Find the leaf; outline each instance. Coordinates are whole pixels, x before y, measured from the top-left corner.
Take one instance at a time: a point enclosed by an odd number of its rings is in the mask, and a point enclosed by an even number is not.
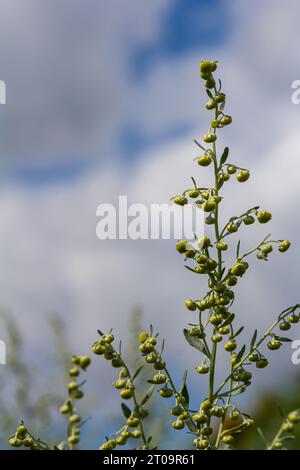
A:
[[[154,391],[155,387],[156,386],[153,386],[149,388],[141,402],[140,405],[141,406],[145,405],[149,400],[151,397]]]
[[[244,329],[244,327],[242,327],[234,334],[233,338],[235,338],[239,335],[241,334],[241,333]]]
[[[238,363],[241,359],[246,349],[246,347],[244,344],[243,346],[239,352],[236,357],[236,363]]]
[[[233,314],[230,314],[226,320],[220,325],[220,329],[221,328],[228,325],[228,324],[232,323],[235,317],[235,314],[231,313]]]
[[[225,148],[222,155],[220,159],[220,164],[223,165],[226,161],[228,157],[229,153],[229,149],[230,148],[226,147]]]
[[[265,444],[267,444],[267,441],[260,427],[257,427],[257,431],[260,437],[264,443]]]
[[[143,369],[144,365],[141,365],[135,372],[132,378],[132,381],[134,381],[137,377],[141,371]]]
[[[206,149],[195,139],[193,139],[194,143],[204,151],[206,151]]]
[[[250,350],[252,350],[255,344],[257,338],[257,334],[258,332],[256,328],[255,330],[252,337],[250,345]]]
[[[131,415],[131,411],[128,406],[124,403],[121,403],[121,407],[123,414],[127,420]]]
[[[191,177],[191,179],[193,183],[195,188],[197,188],[196,179],[195,181],[194,177]]]
[[[236,258],[239,258],[240,246],[240,240],[239,240],[237,245]]]
[[[282,342],[292,342],[292,339],[285,337],[280,337],[276,336],[276,340],[277,339]]]
[[[209,98],[213,99],[213,96],[211,92],[209,91],[211,90],[206,89],[206,92],[209,97]]]
[[[187,329],[183,329],[184,335],[188,343],[193,347],[197,349],[201,352],[209,359],[210,359],[210,353],[207,348],[203,341],[201,341],[201,339],[196,337],[192,337],[189,333]]]
[[[180,391],[181,392],[186,384],[187,376],[188,372],[186,369],[183,375],[182,382],[182,383]]]

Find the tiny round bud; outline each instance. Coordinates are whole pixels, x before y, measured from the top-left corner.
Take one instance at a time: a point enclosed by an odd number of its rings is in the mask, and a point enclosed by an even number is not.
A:
[[[142,434],[140,430],[135,429],[135,430],[130,433],[130,437],[135,438],[133,439],[137,439],[140,438]]]
[[[249,361],[252,362],[257,362],[259,358],[259,357],[258,353],[254,352],[250,354],[249,357]]]
[[[184,422],[181,420],[177,419],[176,421],[172,422],[172,427],[177,430],[180,430],[184,428]]]
[[[153,376],[152,381],[155,384],[162,384],[166,382],[166,378],[165,375],[161,374],[158,374]]]
[[[211,110],[217,107],[217,103],[218,104],[216,100],[214,99],[210,100],[208,103],[207,102],[205,106],[207,110]]]
[[[225,444],[230,445],[230,446],[234,444],[235,440],[233,436],[229,434],[228,434],[224,436],[223,436],[222,440]]]
[[[226,251],[228,248],[228,244],[223,241],[221,241],[217,243],[216,246],[217,249],[222,251]]]
[[[288,419],[291,423],[296,424],[300,422],[300,414],[295,412],[290,412],[288,415]]]
[[[198,190],[196,189],[191,189],[188,193],[189,197],[192,198],[197,198],[199,195],[200,194]]]
[[[230,125],[232,122],[232,117],[228,115],[224,116],[223,116],[220,121],[220,122],[223,126]]]
[[[224,93],[220,93],[215,96],[215,100],[217,103],[221,103],[225,101],[225,95]]]
[[[148,339],[149,335],[147,332],[142,331],[141,333],[140,331],[139,337],[139,341],[141,344],[146,343],[144,342]]]
[[[74,435],[70,436],[68,438],[68,443],[72,445],[74,445],[78,443],[79,441],[79,437]]]
[[[215,210],[217,206],[217,205],[214,198],[210,198],[209,200],[203,203],[202,207],[205,212],[211,212]]]
[[[207,155],[204,155],[202,156],[198,158],[197,157],[197,161],[198,165],[205,167],[210,165],[212,161],[212,159],[211,157]]]
[[[103,337],[103,341],[108,344],[112,343],[114,341],[114,337],[111,333],[110,335],[107,335]]]
[[[88,356],[82,356],[80,359],[80,367],[85,370],[90,364],[91,362],[91,358]]]
[[[237,174],[236,178],[238,182],[244,182],[248,180],[250,176],[250,172],[247,170],[242,170]]]
[[[76,424],[80,422],[81,420],[80,416],[79,416],[75,414],[73,416],[72,414],[69,418],[70,425],[71,424]]]
[[[227,224],[226,228],[228,232],[233,233],[238,231],[238,225],[234,223],[230,222],[232,223]]]
[[[181,407],[177,406],[173,407],[171,410],[171,414],[174,416],[180,416],[182,414],[182,410]]]
[[[139,424],[139,419],[135,417],[132,416],[127,419],[127,424],[129,427],[133,427],[133,428],[138,426]]]
[[[235,340],[229,340],[229,341],[225,343],[224,348],[226,351],[230,352],[234,351],[237,347],[237,344]]]
[[[199,239],[198,239],[197,243],[200,249],[201,248],[207,248],[211,246],[211,241],[209,237],[203,236],[205,237],[203,237]]]
[[[286,321],[281,322],[279,325],[280,330],[284,331],[288,331],[291,327],[291,326],[289,322],[285,320]]]
[[[258,213],[257,216],[258,221],[263,224],[269,222],[271,220],[272,216],[272,214],[270,212],[266,211],[262,211]]]
[[[77,390],[78,386],[78,383],[74,381],[73,381],[68,384],[68,388],[69,392],[73,392],[73,391]]]
[[[165,398],[169,398],[173,396],[173,392],[172,390],[167,388],[164,388],[160,390],[160,393],[161,397]]]
[[[285,252],[290,248],[291,244],[292,243],[288,240],[283,240],[285,241],[281,242],[278,248],[279,251],[281,252]]]
[[[180,196],[177,196],[173,198],[173,202],[177,205],[183,206],[187,204],[188,204],[188,202],[187,198],[183,195],[178,195]]]
[[[281,346],[281,342],[279,340],[273,339],[267,343],[267,347],[271,350],[278,350]]]
[[[227,168],[227,172],[230,174],[232,174],[236,173],[237,169],[234,165],[229,165]]]
[[[128,388],[121,390],[120,393],[121,398],[122,398],[127,400],[132,398],[134,393],[132,389],[126,389]]]
[[[249,215],[248,215],[244,217],[243,221],[245,225],[250,225],[254,223],[255,222],[255,218],[253,216]]]
[[[265,368],[268,364],[268,360],[266,358],[262,357],[256,362],[256,367],[260,369]]]
[[[209,368],[206,364],[202,364],[198,366],[197,367],[196,369],[197,373],[202,374],[207,374],[209,370]]]
[[[187,250],[187,242],[184,240],[179,241],[176,245],[176,250],[181,254],[185,253]]]
[[[115,380],[114,387],[117,389],[122,389],[126,387],[127,381],[125,380],[117,380],[116,382]]]
[[[79,369],[76,367],[74,367],[70,369],[69,372],[70,377],[77,377],[80,373]]]
[[[212,134],[210,133],[203,136],[203,138],[204,142],[208,143],[212,143],[216,141],[217,139],[217,138],[216,134]]]
[[[190,299],[186,299],[185,301],[185,305],[187,309],[191,311],[195,311],[197,306],[196,306],[195,302]]]

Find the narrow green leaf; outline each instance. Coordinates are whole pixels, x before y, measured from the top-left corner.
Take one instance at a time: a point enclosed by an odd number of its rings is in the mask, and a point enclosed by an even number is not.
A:
[[[210,353],[202,340],[196,337],[194,337],[190,335],[187,329],[183,329],[184,335],[187,341],[191,346],[195,348],[201,352],[209,359],[210,359]]]
[[[225,148],[222,155],[220,159],[220,164],[223,165],[226,161],[228,157],[229,153],[229,149],[230,148],[226,147]]]
[[[239,352],[236,357],[236,361],[237,363],[241,360],[244,353],[246,349],[246,347],[244,344],[243,346]]]
[[[230,314],[226,320],[220,325],[220,329],[221,328],[228,325],[228,324],[232,323],[235,317],[235,314],[231,313],[233,314]]]
[[[257,336],[257,334],[258,332],[256,328],[255,330],[252,337],[250,345],[250,350],[252,350],[256,342]]]
[[[144,365],[140,365],[142,366],[139,366],[137,370],[135,372],[132,378],[132,381],[134,381],[137,377],[141,371],[143,369]]]
[[[206,92],[209,97],[209,98],[213,99],[213,96],[210,90],[208,89],[206,89]]]
[[[244,329],[244,327],[242,327],[234,334],[233,338],[235,338],[239,335],[241,334],[241,333]]]
[[[121,403],[121,407],[123,414],[127,420],[131,415],[131,411],[128,406],[124,403]]]
[[[240,240],[239,240],[237,245],[236,258],[239,258],[240,248]]]
[[[153,387],[150,387],[148,391],[146,393],[140,404],[140,406],[142,406],[146,404],[148,402],[152,395],[155,389],[155,386],[151,386]]]

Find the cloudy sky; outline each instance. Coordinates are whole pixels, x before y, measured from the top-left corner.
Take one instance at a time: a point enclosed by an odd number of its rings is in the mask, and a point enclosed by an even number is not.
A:
[[[230,145],[232,161],[250,169],[252,178],[247,185],[230,184],[223,190],[227,201],[224,217],[239,213],[257,204],[273,212],[273,221],[268,227],[252,227],[242,232],[246,250],[272,230],[274,238],[290,238],[294,248],[284,256],[273,255],[268,263],[253,261],[248,277],[239,284],[236,315],[251,328],[267,326],[277,312],[299,301],[298,288],[300,250],[298,245],[299,157],[300,106],[291,103],[291,82],[300,78],[298,17],[300,13],[299,1],[290,0],[288,7],[280,0],[187,0],[154,0],[147,2],[132,0],[24,0],[0,0],[0,77],[7,85],[7,105],[0,105],[0,257],[1,261],[0,280],[1,304],[11,310],[21,326],[28,353],[37,352],[43,359],[52,348],[42,333],[48,312],[58,311],[66,321],[74,351],[88,352],[96,329],[114,327],[116,335],[124,333],[130,309],[137,302],[143,306],[145,324],[153,323],[167,339],[166,348],[171,364],[175,356],[179,369],[196,364],[198,360],[182,339],[181,330],[193,318],[182,306],[185,297],[199,297],[204,287],[195,276],[185,270],[181,259],[174,250],[174,241],[99,241],[96,237],[96,208],[100,202],[116,203],[120,194],[128,195],[129,202],[162,203],[188,186],[191,175],[202,177],[192,160],[198,154],[191,138],[200,138],[207,129],[208,115],[203,108],[205,97],[199,77],[199,61],[203,58],[218,59],[224,90],[228,94],[227,108],[235,123],[223,132],[220,145]],[[278,384],[300,372],[290,361],[291,349],[276,354],[274,368],[259,378],[257,387],[267,386],[265,381]],[[300,339],[299,327],[292,335]],[[200,379],[191,379],[195,385]]]

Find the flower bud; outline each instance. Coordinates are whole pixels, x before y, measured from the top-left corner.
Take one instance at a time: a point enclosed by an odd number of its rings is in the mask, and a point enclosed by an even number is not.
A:
[[[212,78],[208,78],[205,83],[205,87],[209,89],[210,89],[214,88],[216,83],[214,79]]]
[[[205,155],[198,157],[197,160],[198,165],[205,167],[210,165],[212,161],[212,159],[211,157],[207,155]]]
[[[229,434],[228,434],[224,436],[223,436],[222,440],[225,444],[230,445],[230,446],[234,444],[235,440],[233,436]]]
[[[283,240],[285,241],[281,242],[278,248],[279,251],[281,252],[285,252],[290,248],[291,244],[292,243],[288,240]]]
[[[230,271],[234,276],[238,276],[240,277],[244,275],[247,269],[247,263],[240,261],[238,261],[231,267]]]
[[[172,427],[177,430],[180,430],[184,428],[184,422],[181,420],[177,419],[177,420],[172,422]]]
[[[91,358],[88,356],[81,356],[80,361],[80,367],[85,370],[90,364],[91,362]]]
[[[257,216],[258,221],[263,224],[266,223],[271,220],[272,216],[272,214],[270,212],[266,211],[262,211],[258,213]]]
[[[162,384],[166,382],[166,378],[165,375],[161,374],[158,374],[153,376],[152,381],[155,384]]]
[[[229,341],[225,343],[224,348],[226,351],[230,352],[234,351],[237,347],[237,344],[235,340],[229,340]]]
[[[93,345],[92,348],[93,353],[97,355],[103,355],[106,351],[106,347],[98,342],[97,340]]]
[[[202,424],[207,423],[208,419],[206,415],[199,412],[197,413],[195,413],[192,417],[195,422],[199,424]]]
[[[133,427],[133,428],[138,426],[139,424],[139,419],[136,417],[135,417],[132,416],[127,419],[127,424],[129,427]]]
[[[81,420],[80,416],[79,416],[75,414],[73,416],[72,414],[69,418],[70,425],[71,424],[76,424],[80,422]]]
[[[223,126],[230,125],[232,122],[232,117],[228,115],[224,116],[223,116],[220,121],[220,122]]]
[[[238,225],[232,222],[228,224],[227,224],[226,228],[228,232],[233,233],[238,231]]]
[[[180,196],[177,196],[173,198],[173,202],[177,205],[183,206],[189,203],[188,202],[188,201],[186,197],[182,195],[178,195]]]
[[[196,368],[197,373],[202,374],[207,374],[209,370],[209,367],[205,364],[204,363],[200,365]]]
[[[256,363],[256,367],[260,369],[263,368],[264,368],[268,365],[268,361],[265,357],[261,357]]]
[[[79,441],[79,437],[74,435],[70,436],[68,438],[68,443],[72,445],[74,445],[78,443]]]
[[[127,400],[132,398],[134,394],[133,390],[128,388],[121,390],[120,393],[121,398],[125,399]]]
[[[204,142],[208,143],[212,143],[216,141],[217,139],[217,138],[216,134],[209,133],[203,136],[203,138]]]
[[[239,172],[236,177],[237,181],[242,182],[244,182],[248,180],[250,175],[250,172],[247,170],[243,170]]]
[[[279,340],[273,339],[267,343],[267,347],[271,350],[278,350],[281,346],[281,342]]]
[[[221,241],[216,244],[216,248],[219,250],[224,251],[228,249],[228,244],[223,241]]]
[[[189,197],[192,198],[197,198],[199,195],[200,194],[198,190],[196,189],[191,189],[188,193]]]
[[[181,254],[185,253],[187,250],[187,242],[184,240],[179,241],[176,245],[176,250]]]
[[[215,62],[210,61],[206,60],[204,60],[200,62],[200,72],[205,74],[209,74],[216,70],[217,66],[217,63]]]
[[[172,389],[164,388],[160,390],[160,393],[161,397],[165,398],[169,398],[172,397],[173,393]]]
[[[139,335],[139,342],[143,344],[148,339],[149,335],[147,332],[142,331]]]
[[[203,237],[199,239],[198,239],[197,243],[200,249],[201,248],[208,248],[213,245],[211,245],[211,241],[209,237],[203,236],[205,237]]]
[[[235,166],[231,165],[230,164],[227,168],[227,172],[230,174],[232,174],[236,173],[237,169]]]
[[[255,218],[253,216],[249,215],[248,215],[244,217],[243,221],[245,225],[250,225],[254,223],[255,222]]]
[[[279,326],[280,330],[284,331],[288,331],[291,327],[290,323],[286,320],[285,320],[279,324]]]
[[[296,412],[292,412],[288,414],[288,419],[291,423],[296,424],[300,422],[300,414]]]
[[[211,100],[205,105],[207,110],[211,110],[217,107],[217,101],[214,99]]]
[[[214,198],[210,198],[209,200],[203,203],[202,207],[205,212],[211,212],[215,210],[217,206],[217,205]]]
[[[188,300],[185,300],[185,305],[187,309],[191,311],[195,311],[196,310],[196,306],[195,302],[190,299],[186,299]]]

